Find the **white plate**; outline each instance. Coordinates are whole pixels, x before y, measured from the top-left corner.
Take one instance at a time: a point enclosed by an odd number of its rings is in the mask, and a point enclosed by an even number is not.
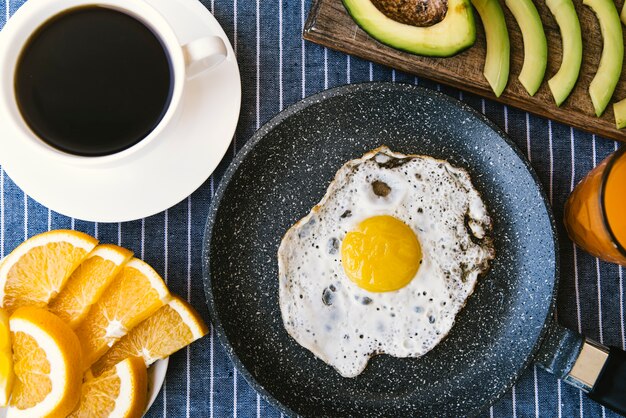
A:
[[[146,411],[147,412],[152,405],[156,399],[164,382],[169,362],[169,357],[162,360],[159,360],[149,367],[148,372],[148,401]]]
[[[45,206],[64,215],[88,221],[103,222],[121,222],[139,219],[156,214],[180,202],[202,185],[215,169],[228,149],[235,131],[241,105],[241,89],[239,69],[232,47],[224,31],[209,11],[198,0],[146,0],[169,21],[182,44],[207,35],[217,35],[223,39],[228,49],[228,58],[213,71],[188,81],[181,103],[182,111],[176,125],[168,127],[142,155],[114,168],[86,168],[60,163],[48,158],[31,154],[20,137],[19,131],[5,116],[0,114],[0,163],[14,182],[30,196]],[[11,47],[4,45],[0,31],[0,47]],[[28,8],[28,1],[21,7]]]

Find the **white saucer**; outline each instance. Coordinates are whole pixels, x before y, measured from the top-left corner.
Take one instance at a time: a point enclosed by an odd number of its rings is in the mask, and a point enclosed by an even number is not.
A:
[[[188,81],[181,103],[182,111],[176,125],[168,128],[145,153],[129,163],[106,169],[81,167],[64,164],[31,154],[19,136],[19,131],[7,119],[5,115],[0,115],[0,163],[12,180],[31,197],[50,209],[70,217],[97,222],[120,222],[134,220],[153,215],[173,206],[186,198],[207,180],[227,151],[233,137],[239,116],[241,101],[240,73],[234,52],[224,31],[210,12],[198,0],[146,0],[169,21],[182,44],[207,35],[217,35],[223,39],[228,49],[228,57],[221,65],[211,72]],[[21,7],[28,8],[28,1]]]

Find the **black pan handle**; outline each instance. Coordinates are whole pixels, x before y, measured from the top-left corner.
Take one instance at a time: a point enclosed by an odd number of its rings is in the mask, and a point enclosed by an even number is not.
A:
[[[577,387],[587,393],[590,398],[618,413],[626,416],[626,352],[618,348],[609,348],[582,336],[577,333],[563,327],[552,321],[540,349],[535,358],[538,365],[570,384]]]

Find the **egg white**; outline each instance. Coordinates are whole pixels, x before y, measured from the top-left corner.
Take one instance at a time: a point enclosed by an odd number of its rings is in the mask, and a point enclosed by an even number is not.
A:
[[[487,270],[489,262],[495,255],[490,237],[491,221],[480,195],[473,186],[468,173],[443,161],[424,156],[403,155],[381,147],[345,164],[337,173],[321,202],[304,218],[294,225],[285,235],[278,250],[280,307],[285,328],[296,341],[345,377],[355,377],[362,372],[373,355],[385,353],[397,357],[420,357],[437,345],[450,332],[457,314],[473,291],[479,275]],[[344,272],[341,261],[341,243],[346,234],[364,220],[378,215],[390,215],[404,222],[414,231],[422,247],[423,259],[417,274],[407,286],[396,291],[379,293],[364,290],[349,279]],[[373,187],[373,182],[383,182],[390,190],[386,196],[377,195]]]

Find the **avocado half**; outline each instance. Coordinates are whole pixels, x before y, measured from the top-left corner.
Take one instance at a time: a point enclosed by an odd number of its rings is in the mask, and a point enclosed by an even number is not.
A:
[[[395,0],[343,0],[346,9],[358,25],[371,36],[380,42],[394,48],[418,55],[445,57],[454,55],[474,44],[476,35],[474,19],[469,0],[411,0],[407,2],[402,2]],[[430,2],[447,5],[444,16],[440,9],[430,7]],[[432,17],[419,18],[422,10],[426,13],[432,13]],[[411,14],[404,8],[407,3],[410,7],[414,3]],[[416,26],[436,22],[430,26]]]

